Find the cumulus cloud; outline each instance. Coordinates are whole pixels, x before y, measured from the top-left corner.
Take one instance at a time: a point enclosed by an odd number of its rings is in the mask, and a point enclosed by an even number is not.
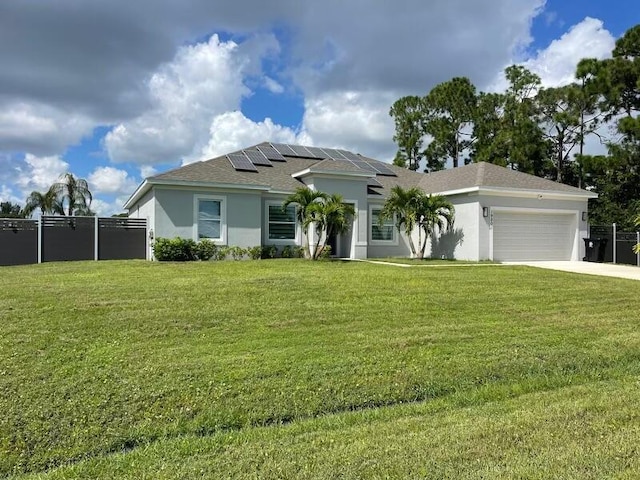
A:
[[[45,191],[54,183],[58,180],[60,176],[69,171],[69,164],[58,155],[41,157],[36,156],[30,153],[26,153],[23,161],[17,167],[18,175],[15,183],[22,189],[23,193],[27,194],[34,190],[41,191]]]
[[[576,67],[580,60],[586,57],[601,59],[610,57],[615,44],[615,38],[605,29],[602,21],[587,17],[581,22],[574,26],[560,38],[555,40],[545,49],[541,51],[533,58],[524,62],[524,66],[540,76],[545,86],[550,87],[555,87],[568,84],[574,81]]]
[[[268,118],[261,122],[254,122],[238,111],[221,114],[215,117],[211,123],[209,131],[209,140],[206,146],[194,155],[185,159],[185,163],[190,163],[194,161],[211,158],[264,141],[272,141],[278,143],[296,143],[299,139],[292,129],[278,125]]]
[[[124,212],[123,205],[129,197],[128,195],[126,196],[119,196],[115,198],[109,200],[105,200],[100,198],[94,198],[91,204],[91,209],[99,216],[110,216],[116,213]]]
[[[127,171],[108,166],[96,168],[89,176],[88,179],[89,186],[93,193],[106,193],[110,194],[123,193],[132,193],[135,189],[137,185],[136,180],[130,177]]]
[[[388,113],[390,106],[397,98],[395,92],[373,92],[341,91],[319,95],[306,101],[303,127],[306,134],[312,141],[316,145],[349,149],[370,156],[381,159],[392,159],[395,149],[392,140],[394,129],[393,121]]]
[[[519,64],[540,76],[544,87],[555,87],[565,85],[575,81],[575,71],[580,60],[586,57],[601,59],[610,57],[615,44],[615,38],[605,29],[602,20],[586,17],[583,21],[571,27],[564,35],[550,43],[548,47],[538,51],[534,56]],[[507,86],[507,82],[502,72],[489,88],[492,91],[503,91]]]
[[[120,124],[108,133],[104,142],[110,158],[116,162],[128,161],[145,164],[176,162],[184,157],[202,149],[207,143],[211,119],[220,114],[240,108],[241,99],[251,93],[244,83],[245,72],[254,66],[273,44],[273,37],[267,36],[272,42],[263,42],[263,47],[250,49],[258,58],[247,57],[238,52],[238,44],[232,41],[222,42],[216,34],[207,42],[181,48],[173,61],[165,65],[150,78],[149,86],[152,108],[134,120]]]

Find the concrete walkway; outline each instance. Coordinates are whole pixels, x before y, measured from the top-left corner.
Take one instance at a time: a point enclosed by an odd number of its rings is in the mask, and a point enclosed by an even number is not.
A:
[[[636,280],[640,280],[640,268],[634,266],[604,263],[598,263],[578,261],[546,261],[542,262],[508,262],[504,264],[519,265],[525,265],[533,267],[557,270],[576,273],[613,277]]]

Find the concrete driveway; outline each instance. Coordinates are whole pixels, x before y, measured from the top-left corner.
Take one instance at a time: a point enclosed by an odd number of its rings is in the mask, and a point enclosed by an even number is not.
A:
[[[613,277],[636,280],[640,280],[640,268],[633,266],[604,263],[598,263],[578,261],[542,261],[538,262],[504,262],[510,264],[525,265],[535,267],[569,272]]]

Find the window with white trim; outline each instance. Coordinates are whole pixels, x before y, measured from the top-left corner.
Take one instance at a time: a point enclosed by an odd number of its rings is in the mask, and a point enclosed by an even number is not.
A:
[[[200,239],[223,240],[223,229],[222,200],[218,199],[198,199],[197,222],[197,238]]]
[[[295,206],[291,205],[283,209],[281,205],[268,205],[268,240],[295,240],[296,236],[296,211]]]
[[[372,209],[370,217],[371,219],[371,241],[391,242],[395,240],[395,226],[393,218],[386,218],[381,225],[379,222],[379,217],[382,209]]]

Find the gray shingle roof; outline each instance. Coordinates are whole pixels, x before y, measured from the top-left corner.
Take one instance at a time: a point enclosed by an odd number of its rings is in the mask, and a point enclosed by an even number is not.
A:
[[[315,158],[294,156],[289,153],[283,153],[286,161],[273,161],[271,166],[256,165],[257,171],[237,171],[225,156],[191,164],[147,178],[148,184],[159,183],[179,183],[239,185],[262,187],[279,192],[291,192],[304,184],[292,175],[307,169],[318,171],[341,173],[366,172],[371,173],[371,170],[363,170],[350,161],[329,159],[317,149],[310,151],[298,148],[299,152],[307,152],[315,154]],[[372,166],[381,165],[392,171],[395,176],[377,174],[375,178],[382,184],[382,188],[376,188],[375,192],[383,197],[387,195],[392,187],[398,185],[404,188],[418,187],[428,193],[437,193],[481,187],[515,190],[529,190],[594,196],[589,192],[541,178],[488,163],[472,164],[457,168],[426,174],[412,171],[357,154],[357,158],[368,161]],[[273,146],[285,151],[285,146],[265,142],[244,150],[253,150],[260,146]],[[242,150],[232,153],[241,154]],[[140,193],[140,187],[134,195]]]
[[[462,190],[477,187],[490,187],[514,190],[533,190],[549,192],[584,194],[590,193],[565,184],[555,182],[529,174],[513,170],[489,163],[481,162],[452,169],[424,174],[418,186],[428,193],[438,193],[457,190]]]

